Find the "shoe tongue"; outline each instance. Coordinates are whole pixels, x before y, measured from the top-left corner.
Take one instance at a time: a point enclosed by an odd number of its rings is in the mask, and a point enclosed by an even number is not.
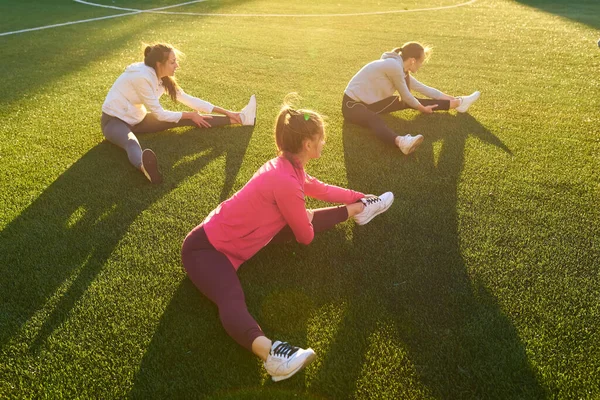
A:
[[[271,348],[271,352],[272,352],[281,344],[283,343],[280,341],[275,341],[274,343],[273,341]]]
[[[289,357],[298,351],[299,348],[293,346],[286,342],[282,342],[278,341],[274,343],[271,349],[271,354],[281,357]]]

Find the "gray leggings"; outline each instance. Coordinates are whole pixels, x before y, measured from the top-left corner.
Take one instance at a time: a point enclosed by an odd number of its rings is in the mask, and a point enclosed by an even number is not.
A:
[[[101,122],[101,126],[103,134],[107,140],[125,150],[127,153],[130,163],[140,170],[142,163],[142,149],[135,134],[158,132],[176,127],[189,126],[196,126],[192,120],[182,119],[178,123],[161,121],[156,118],[153,113],[148,113],[144,119],[139,123],[133,126],[126,123],[118,118],[102,113]],[[228,116],[212,116],[212,118],[208,121],[212,127],[222,126],[232,124]]]

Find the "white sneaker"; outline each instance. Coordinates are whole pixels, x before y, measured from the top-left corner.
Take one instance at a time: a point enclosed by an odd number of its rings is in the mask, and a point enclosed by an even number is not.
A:
[[[252,126],[255,125],[256,117],[257,104],[255,95],[252,95],[250,99],[248,104],[241,110],[240,114],[242,122],[242,125]]]
[[[408,134],[404,136],[400,136],[398,142],[398,146],[404,155],[408,155],[415,151],[418,146],[423,142],[424,138],[422,135],[418,135],[414,136]]]
[[[481,93],[479,91],[475,91],[475,92],[468,96],[460,96],[458,97],[462,100],[461,101],[460,105],[456,108],[457,111],[462,113],[466,112],[469,107],[479,98]]]
[[[371,221],[374,217],[386,211],[392,204],[394,200],[394,196],[392,192],[387,192],[379,196],[370,197],[361,199],[361,201],[365,206],[364,210],[360,213],[354,216],[355,222],[359,225],[364,225]]]
[[[305,350],[301,348],[292,346],[288,342],[275,341],[272,345],[268,358],[264,363],[264,367],[271,376],[273,381],[277,382],[289,378],[312,362],[316,357],[315,352],[310,348]]]

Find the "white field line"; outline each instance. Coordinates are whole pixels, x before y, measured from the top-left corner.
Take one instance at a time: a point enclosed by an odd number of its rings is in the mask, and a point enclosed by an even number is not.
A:
[[[5,36],[22,33],[47,29],[71,25],[96,21],[144,13],[150,13],[162,10],[186,5],[201,2],[207,0],[196,0],[178,4],[146,10],[142,10],[101,5],[80,0],[73,0],[76,2],[88,5],[125,11],[130,11],[125,13],[107,16],[88,19],[73,21],[62,23],[44,26],[13,31],[0,33],[0,36]]]
[[[428,8],[424,8],[404,10],[376,11],[372,12],[352,13],[339,13],[317,14],[261,14],[223,13],[205,13],[183,12],[151,11],[148,12],[159,14],[177,15],[200,16],[236,17],[316,17],[347,17],[366,16],[392,14],[417,12],[442,10],[455,8],[469,5],[474,3],[478,0],[469,0],[468,2],[452,5]]]
[[[65,26],[82,23],[84,23],[101,20],[126,16],[131,15],[138,14],[141,12],[137,11],[136,12],[132,12],[95,18],[82,20],[68,22],[32,28],[14,31],[0,33],[0,36],[5,36],[27,32],[35,31]]]
[[[82,0],[74,0],[75,2],[83,4],[88,5],[105,8],[120,10],[126,11],[147,12],[151,13],[157,11],[172,8],[183,6],[196,3],[207,1],[208,0],[194,0],[183,3],[167,6],[156,8],[145,10],[126,8],[114,6],[104,5],[90,2]]]
[[[363,16],[393,14],[416,12],[433,11],[449,9],[465,6],[475,3],[478,0],[470,0],[467,2],[454,5],[436,7],[405,10],[396,10],[372,12],[354,13],[341,13],[337,14],[333,13],[325,14],[246,14],[224,13],[204,13],[161,11],[167,9],[202,2],[208,0],[196,0],[183,3],[146,10],[142,10],[104,5],[89,2],[82,0],[73,0],[76,2],[87,5],[125,11],[130,11],[130,12],[108,16],[75,21],[32,28],[15,31],[0,33],[0,36],[5,36],[27,32],[59,27],[76,24],[126,16],[144,13],[164,14],[173,15],[232,17],[344,17]]]

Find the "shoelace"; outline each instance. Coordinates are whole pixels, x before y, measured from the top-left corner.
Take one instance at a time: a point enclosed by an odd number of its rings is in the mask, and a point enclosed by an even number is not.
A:
[[[299,347],[297,347],[293,346],[286,342],[281,342],[275,349],[271,351],[273,355],[278,356],[283,356],[288,358],[293,355],[293,354],[299,350]]]
[[[363,202],[364,202],[365,206],[368,206],[377,202],[381,201],[382,200],[378,197],[373,197],[369,198],[365,198]]]

